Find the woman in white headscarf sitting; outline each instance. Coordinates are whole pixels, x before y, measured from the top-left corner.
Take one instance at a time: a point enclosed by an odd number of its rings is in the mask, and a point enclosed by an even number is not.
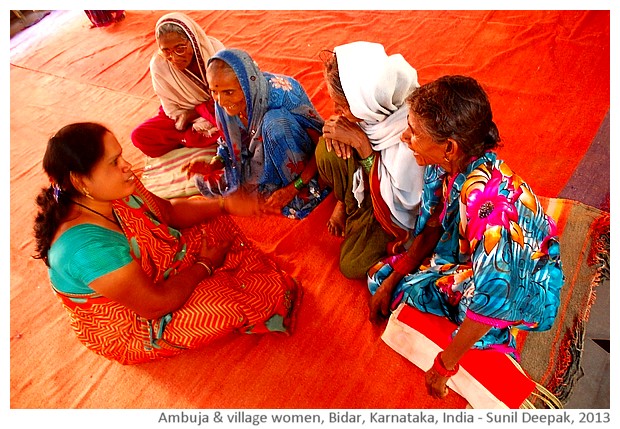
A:
[[[185,14],[174,12],[162,16],[156,24],[155,33],[158,50],[153,56],[150,63],[150,71],[154,90],[161,102],[158,115],[144,122],[133,131],[131,137],[133,144],[149,157],[158,157],[180,147],[205,147],[214,146],[221,135],[215,126],[214,103],[210,93],[206,77],[206,63],[218,51],[224,48],[223,44],[215,38],[207,35],[199,25]]]
[[[407,98],[418,85],[416,70],[399,54],[388,56],[381,44],[366,42],[355,42],[336,47],[326,60],[324,72],[329,94],[335,106],[335,114],[325,122],[322,141],[317,145],[316,158],[320,175],[333,188],[337,203],[328,223],[328,229],[331,234],[344,237],[340,257],[340,270],[347,278],[365,278],[367,270],[382,258],[403,251],[410,245],[415,224],[423,185],[423,169],[419,167],[408,148],[400,139],[407,126]]]

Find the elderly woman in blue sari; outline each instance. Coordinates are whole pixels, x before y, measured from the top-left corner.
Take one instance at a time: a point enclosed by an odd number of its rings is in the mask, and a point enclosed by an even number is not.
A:
[[[216,102],[216,117],[218,128],[223,132],[225,140],[220,142],[217,156],[209,163],[194,160],[183,168],[191,175],[195,175],[197,187],[205,196],[230,194],[240,188],[249,193],[256,192],[265,199],[265,211],[273,213],[279,212],[290,218],[304,218],[328,194],[328,189],[319,184],[314,152],[323,125],[323,121],[301,85],[291,77],[261,71],[247,52],[236,49],[226,49],[218,52],[210,59],[207,68],[207,78],[212,96]]]
[[[446,317],[458,326],[449,345],[436,356],[433,366],[426,373],[426,385],[430,395],[441,398],[447,394],[446,381],[457,372],[459,359],[471,348],[491,348],[517,357],[512,328],[535,331],[550,329],[557,314],[560,290],[564,282],[555,222],[548,217],[530,187],[493,152],[500,140],[486,93],[474,79],[462,76],[446,76],[415,90],[409,98],[408,128],[402,136],[419,165],[426,166],[422,203],[416,226],[414,242],[407,252],[388,258],[369,270],[370,306],[371,321],[378,321],[402,302],[424,312]]]

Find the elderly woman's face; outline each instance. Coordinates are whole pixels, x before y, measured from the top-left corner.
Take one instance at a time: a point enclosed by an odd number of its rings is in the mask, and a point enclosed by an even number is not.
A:
[[[407,119],[408,127],[401,136],[401,141],[407,144],[410,150],[412,151],[418,165],[423,166],[437,164],[445,164],[445,159],[446,143],[437,143],[432,138],[422,127],[418,118],[410,111]]]
[[[335,113],[345,118],[351,122],[361,122],[361,120],[357,118],[353,115],[351,111],[348,103],[346,99],[339,95],[335,93],[328,83],[327,87],[328,93],[330,97],[334,104]]]
[[[209,64],[207,71],[207,79],[212,97],[225,111],[230,116],[246,116],[246,102],[244,94],[237,77],[231,68],[218,65],[214,63]]]
[[[174,32],[170,32],[162,35],[157,41],[159,48],[160,55],[172,64],[176,68],[181,71],[185,70],[191,63],[193,58],[194,52],[190,41],[178,33]]]

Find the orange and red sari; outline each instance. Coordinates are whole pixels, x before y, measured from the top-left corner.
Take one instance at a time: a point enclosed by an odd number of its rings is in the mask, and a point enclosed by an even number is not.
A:
[[[98,294],[73,296],[56,291],[71,316],[71,324],[78,337],[88,348],[101,355],[124,364],[134,364],[174,355],[185,349],[198,348],[233,332],[252,333],[289,332],[294,305],[298,298],[298,286],[294,279],[279,269],[274,261],[248,241],[229,216],[221,216],[199,225],[178,231],[160,222],[161,217],[157,205],[149,192],[140,183],[133,196],[114,202],[114,209],[129,243],[132,255],[154,282],[174,275],[179,271],[193,264],[201,241],[201,235],[206,234],[211,241],[229,240],[233,243],[222,267],[200,283],[183,307],[156,320],[144,319],[131,310]]]

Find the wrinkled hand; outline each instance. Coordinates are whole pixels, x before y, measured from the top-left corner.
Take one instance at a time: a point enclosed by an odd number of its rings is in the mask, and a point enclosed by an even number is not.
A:
[[[185,110],[176,116],[175,121],[175,127],[178,131],[182,131],[186,129],[190,122],[198,116],[195,111]]]
[[[353,151],[352,147],[336,140],[330,139],[325,137],[325,141],[328,152],[334,151],[339,158],[345,159],[349,159],[353,155]]]
[[[195,175],[198,174],[205,176],[207,176],[212,172],[212,168],[209,162],[202,160],[197,160],[195,161],[191,161],[182,166],[181,171],[186,173],[187,180],[188,179]]]
[[[298,191],[293,184],[290,184],[285,187],[279,189],[274,192],[268,197],[263,206],[262,209],[265,214],[280,214],[283,207],[287,204],[297,195]]]
[[[425,383],[428,394],[433,397],[440,399],[445,398],[448,394],[448,389],[446,384],[449,379],[438,374],[435,370],[431,368],[425,374]]]
[[[328,151],[334,150],[339,157],[346,159],[352,155],[352,151],[356,150],[361,158],[365,158],[372,153],[372,147],[368,138],[361,128],[356,123],[348,121],[345,117],[338,115],[332,115],[325,123],[323,127],[323,137],[325,138]]]
[[[219,130],[215,125],[203,118],[199,118],[199,119],[195,121],[192,125],[193,130],[207,137],[211,137],[217,134]]]
[[[197,174],[201,175],[207,179],[216,172],[223,170],[224,166],[221,161],[212,159],[210,162],[203,160],[197,160],[191,161],[182,166],[181,171],[186,173],[187,180],[188,179]]]
[[[227,241],[219,242],[215,243],[203,236],[202,239],[200,251],[198,255],[198,259],[207,260],[209,265],[214,269],[222,266],[233,242]]]
[[[400,280],[399,276],[393,272],[386,278],[375,292],[370,298],[369,303],[369,318],[372,324],[379,324],[389,317],[392,299],[392,296]]]

